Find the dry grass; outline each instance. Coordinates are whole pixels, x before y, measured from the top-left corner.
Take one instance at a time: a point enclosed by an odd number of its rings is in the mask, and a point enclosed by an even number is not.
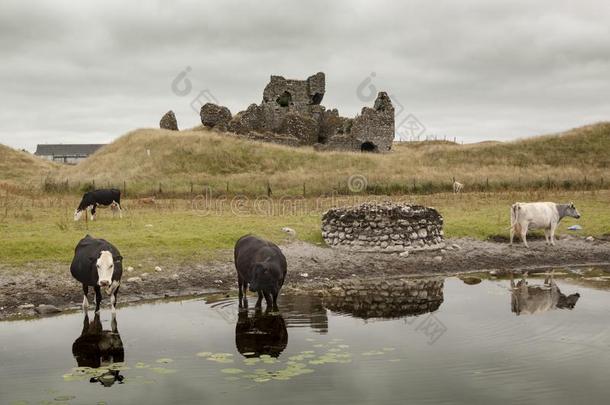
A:
[[[0,187],[8,187],[10,188],[19,186],[26,188],[40,184],[42,178],[48,173],[55,172],[59,169],[59,165],[35,157],[26,152],[15,150],[0,144]]]
[[[363,175],[369,185],[363,192],[370,194],[430,193],[448,191],[453,177],[465,184],[465,191],[496,191],[542,189],[605,189],[610,178],[610,123],[601,123],[572,130],[564,134],[537,137],[508,143],[487,142],[471,145],[459,145],[447,142],[431,142],[396,144],[392,153],[380,155],[340,152],[317,152],[310,148],[293,148],[244,140],[231,135],[202,130],[190,130],[177,132],[153,129],[140,129],[127,134],[101,149],[90,158],[76,166],[58,168],[38,165],[26,172],[14,172],[11,177],[27,176],[40,178],[40,172],[51,171],[48,178],[55,184],[68,184],[72,192],[93,181],[97,187],[112,185],[121,189],[125,181],[129,192],[136,194],[185,194],[190,192],[192,183],[194,194],[200,193],[204,186],[210,186],[216,193],[256,195],[265,195],[269,183],[274,195],[303,195],[303,188],[308,196],[349,193],[347,182],[351,175]]]

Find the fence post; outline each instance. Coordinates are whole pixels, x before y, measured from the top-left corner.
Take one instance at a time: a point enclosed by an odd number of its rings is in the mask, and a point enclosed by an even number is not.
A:
[[[272,193],[272,191],[269,180],[267,182],[267,196],[270,197],[271,197]]]
[[[124,179],[123,184],[123,195],[125,198],[126,194],[126,182]]]

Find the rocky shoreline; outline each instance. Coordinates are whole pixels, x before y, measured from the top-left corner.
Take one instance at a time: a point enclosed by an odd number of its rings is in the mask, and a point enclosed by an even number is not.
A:
[[[296,292],[308,294],[332,294],[333,288],[337,289],[358,281],[432,275],[452,275],[473,272],[494,272],[500,274],[512,271],[560,269],[572,266],[599,266],[610,265],[610,242],[597,240],[589,241],[575,237],[564,237],[554,246],[546,246],[543,241],[532,241],[530,250],[518,245],[511,247],[505,243],[482,241],[466,238],[445,240],[445,248],[432,251],[415,251],[407,256],[384,253],[357,253],[346,249],[328,248],[297,241],[280,246],[288,259],[288,277],[283,292]],[[125,273],[118,300],[120,310],[121,304],[215,292],[230,294],[236,293],[235,267],[230,259],[230,252],[226,252],[226,260],[206,263],[176,262],[170,266],[130,264],[136,268]],[[70,276],[67,265],[55,263],[16,269],[0,264],[0,320],[50,314],[78,308],[82,301],[81,288]],[[102,310],[109,310],[109,301],[106,297],[102,304]]]

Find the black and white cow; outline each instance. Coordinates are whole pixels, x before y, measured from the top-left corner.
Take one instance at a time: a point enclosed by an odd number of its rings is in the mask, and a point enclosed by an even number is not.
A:
[[[110,296],[112,312],[115,312],[116,299],[119,289],[123,270],[122,265],[122,257],[118,249],[104,239],[96,239],[87,234],[76,246],[73,260],[70,269],[72,276],[82,284],[84,296],[83,303],[83,310],[87,311],[88,305],[87,294],[90,286],[94,287],[95,293],[96,312],[98,312],[102,298],[101,288],[104,288],[105,292]]]
[[[122,218],[122,214],[120,202],[121,194],[120,190],[116,189],[100,189],[88,192],[84,194],[79,205],[74,214],[74,220],[77,221],[81,218],[83,212],[90,210],[91,212],[91,220],[95,220],[96,206],[109,206],[114,209],[118,209],[120,217]]]

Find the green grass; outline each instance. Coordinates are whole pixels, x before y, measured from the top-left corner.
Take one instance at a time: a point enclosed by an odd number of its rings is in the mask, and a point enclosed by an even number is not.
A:
[[[348,197],[336,199],[303,199],[307,205],[281,214],[279,209],[272,215],[266,215],[267,200],[263,200],[257,209],[250,199],[250,210],[239,216],[232,213],[229,200],[214,200],[215,206],[207,210],[186,200],[163,200],[155,208],[138,206],[134,201],[125,201],[126,212],[123,219],[113,219],[109,210],[99,210],[99,218],[94,222],[73,222],[72,215],[77,199],[70,197],[39,198],[33,199],[12,196],[0,201],[0,264],[15,268],[26,263],[69,263],[72,258],[74,246],[86,233],[107,239],[121,250],[127,266],[135,266],[140,263],[197,263],[219,258],[226,259],[236,240],[245,233],[253,233],[281,243],[287,236],[280,229],[287,225],[297,231],[298,239],[313,243],[321,243],[320,220],[322,211],[333,205],[357,203],[374,197]],[[508,237],[509,207],[513,201],[574,201],[583,216],[578,222],[585,230],[575,234],[599,236],[610,233],[610,191],[594,192],[532,193],[478,193],[458,195],[451,194],[396,196],[393,200],[427,205],[437,208],[445,218],[445,234],[449,237],[469,237],[485,239],[499,235]],[[567,233],[566,228],[577,220],[567,219],[560,224],[558,234]]]

